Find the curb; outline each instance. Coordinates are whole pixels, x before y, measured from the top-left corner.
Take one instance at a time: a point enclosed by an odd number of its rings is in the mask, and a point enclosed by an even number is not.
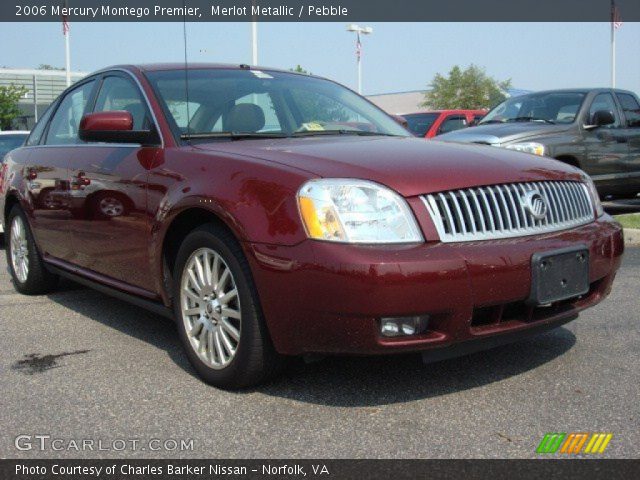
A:
[[[640,245],[640,229],[624,228],[624,237],[625,245],[631,245],[636,246]]]

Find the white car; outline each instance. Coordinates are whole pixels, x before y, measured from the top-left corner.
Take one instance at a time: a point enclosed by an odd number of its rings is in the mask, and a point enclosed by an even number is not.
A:
[[[30,132],[28,131],[0,131],[0,165],[2,165],[5,155],[10,151],[23,145]],[[0,225],[0,233],[3,233],[3,227],[1,222]],[[0,176],[3,170],[0,167]]]

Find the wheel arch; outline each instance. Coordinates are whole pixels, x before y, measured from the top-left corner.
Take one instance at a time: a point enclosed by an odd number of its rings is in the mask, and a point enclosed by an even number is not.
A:
[[[9,214],[14,205],[20,205],[20,200],[16,192],[10,192],[5,198],[3,213],[3,223],[5,226],[5,232],[7,228],[6,222]]]
[[[215,211],[199,206],[188,206],[173,214],[162,234],[158,242],[159,252],[155,261],[157,270],[161,272],[162,286],[162,294],[166,304],[171,306],[172,300],[171,295],[174,266],[178,251],[183,240],[189,233],[200,226],[207,224],[214,224],[228,231],[241,247],[243,251],[242,242],[242,236],[237,229],[230,226],[228,221]]]

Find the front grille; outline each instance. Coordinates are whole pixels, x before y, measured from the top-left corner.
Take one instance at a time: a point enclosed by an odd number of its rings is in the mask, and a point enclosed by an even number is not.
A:
[[[442,242],[458,242],[509,238],[558,231],[589,223],[594,219],[593,206],[586,185],[579,182],[567,181],[547,181],[541,182],[502,184],[449,191],[425,195],[422,198],[434,222]],[[531,191],[537,191],[546,206],[546,212],[542,218],[536,219],[533,213],[542,213],[532,204],[531,197],[537,198]]]

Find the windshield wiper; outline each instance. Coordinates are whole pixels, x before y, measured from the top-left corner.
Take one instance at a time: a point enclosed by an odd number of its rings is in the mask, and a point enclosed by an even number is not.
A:
[[[555,122],[554,121],[542,118],[521,116],[523,117],[516,117],[508,119],[507,121],[512,122],[528,122],[541,121],[550,124],[555,124]]]
[[[345,135],[368,136],[400,136],[396,135],[387,133],[358,130],[335,129],[333,130],[312,130],[295,132],[291,135],[294,137],[315,136],[318,135]]]
[[[215,132],[189,133],[181,134],[180,138],[184,140],[190,140],[220,138],[227,138],[236,140],[239,139],[252,139],[261,138],[265,139],[272,138],[286,138],[289,136],[283,133],[267,132],[236,132],[231,131],[227,132]]]

